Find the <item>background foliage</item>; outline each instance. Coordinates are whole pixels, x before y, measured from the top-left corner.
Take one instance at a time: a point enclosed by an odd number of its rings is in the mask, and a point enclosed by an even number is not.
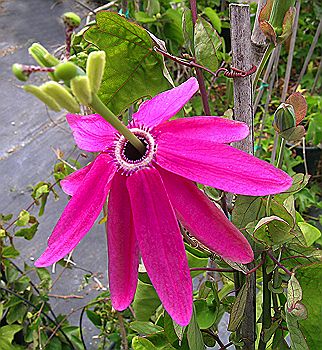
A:
[[[81,166],[76,160],[66,159],[60,154],[53,170],[52,182],[42,181],[34,186],[31,205],[20,212],[18,217],[5,213],[0,216],[1,279],[0,284],[0,349],[44,349],[51,350],[84,349],[86,343],[82,325],[84,317],[88,318],[97,329],[100,349],[131,348],[135,350],[174,349],[199,350],[217,345],[221,348],[243,348],[243,342],[239,330],[243,317],[249,286],[247,282],[250,273],[247,268],[219,258],[200,245],[187,233],[185,237],[188,260],[194,282],[194,313],[190,324],[183,328],[174,323],[164,310],[146,273],[141,270],[135,299],[131,308],[119,313],[112,309],[108,291],[103,292],[89,303],[80,307],[81,312],[79,325],[68,324],[68,315],[56,315],[51,305],[52,275],[47,269],[37,269],[21,261],[15,244],[17,240],[32,240],[39,227],[38,217],[46,214],[46,201],[51,196],[58,199],[56,191],[59,181]],[[274,196],[270,205],[270,216],[266,213],[267,198],[238,196],[232,215],[232,221],[255,246],[257,271],[257,345],[261,336],[267,349],[289,349],[291,340],[292,349],[319,349],[321,329],[321,231],[321,210],[321,164],[313,164],[309,175],[304,173],[302,145],[288,144],[285,153],[284,168],[294,179],[293,187],[285,193]],[[127,123],[141,101],[185,80],[193,74],[192,70],[172,60],[168,60],[154,50],[156,46],[182,58],[194,57],[198,63],[213,71],[222,65],[231,63],[228,12],[228,1],[210,0],[198,1],[198,21],[193,29],[188,1],[145,0],[128,2],[128,8],[124,9],[124,2],[117,3],[112,10],[123,12],[123,17],[111,12],[99,12],[95,22],[91,22],[73,36],[71,60],[84,68],[88,53],[94,50],[105,50],[107,63],[102,86],[99,95],[106,104]],[[266,110],[265,103],[268,93],[267,82],[263,81],[260,87],[264,92],[255,116],[256,148],[257,155],[269,161],[272,152],[274,133],[272,125],[273,115],[280,102],[288,53],[288,42],[282,48],[276,81]],[[311,148],[317,153],[322,140],[321,79],[318,79],[312,92],[321,57],[321,41],[319,41],[298,89],[304,93],[308,104],[308,112],[303,124],[306,130],[307,153]],[[290,89],[298,82],[298,67],[302,66],[321,17],[321,8],[318,1],[302,1]],[[232,118],[232,80],[223,76],[216,78],[205,72],[205,76],[212,114]],[[201,99],[198,94],[176,117],[204,114]],[[229,314],[229,344],[222,344],[219,326]],[[268,327],[261,327],[267,315],[261,305],[263,294],[272,299]],[[220,202],[222,193],[213,188],[201,187],[213,202]],[[63,268],[74,269],[73,261],[65,260],[60,262]],[[240,289],[236,288],[236,275],[245,282]],[[251,4],[253,23],[255,19],[256,4]],[[84,274],[84,284],[94,277],[90,274]],[[220,271],[205,271],[206,266]]]

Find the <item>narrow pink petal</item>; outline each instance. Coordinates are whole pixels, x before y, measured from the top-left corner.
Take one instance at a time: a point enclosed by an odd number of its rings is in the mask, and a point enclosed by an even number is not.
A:
[[[111,181],[115,173],[115,166],[108,155],[102,154],[96,158],[96,159],[91,169],[82,183],[81,186],[71,199],[66,207],[53,232],[48,241],[48,246],[46,250],[35,264],[38,267],[48,266],[63,258],[67,254],[73,250],[80,241],[92,227],[102,208],[111,185]]]
[[[139,253],[133,226],[130,200],[126,185],[126,177],[116,173],[113,180],[108,203],[108,220],[107,224],[108,252],[108,266],[109,282],[112,304],[115,309],[121,311],[127,308],[132,301],[136,290],[138,274]]]
[[[163,123],[156,128],[159,132],[177,135],[182,138],[198,140],[208,140],[220,143],[228,143],[241,140],[249,134],[249,127],[244,123],[219,117],[199,116],[201,117],[191,117],[178,119]]]
[[[72,173],[59,182],[62,188],[65,193],[71,196],[75,193],[80,186],[83,181],[90,170],[93,164],[93,162],[90,163],[84,167]]]
[[[169,200],[161,178],[157,170],[153,168],[146,168],[130,176],[127,181],[127,185],[130,197],[135,231],[143,261],[149,276],[160,298],[165,309],[178,324],[183,326],[188,324],[190,320],[192,312],[192,284],[186,256],[183,241],[174,212]]]
[[[184,83],[175,88],[171,89],[159,94],[153,98],[141,104],[138,112],[133,114],[133,121],[139,124],[142,124],[147,127],[152,127],[157,125],[167,120],[179,112],[182,107],[189,101],[194,94],[198,91],[199,87],[197,80],[194,78],[190,78]]]
[[[171,202],[180,221],[197,240],[216,253],[224,258],[240,263],[249,263],[254,259],[253,252],[247,240],[242,234],[226,217],[223,212],[204,195],[197,187],[194,183],[170,172],[161,169],[159,170]]]
[[[90,115],[84,116],[73,114],[67,114],[66,118],[68,123],[72,130],[75,141],[77,145],[80,149],[92,152],[96,152],[104,150],[113,143],[114,134],[116,131],[104,118],[97,114]]]
[[[203,184],[215,187],[222,190],[239,194],[252,195],[256,196],[274,194],[287,190],[292,185],[292,178],[281,170],[274,167],[268,163],[246,153],[224,144],[215,143],[208,140],[187,140],[178,135],[163,133],[158,137],[158,148],[156,161],[160,166],[169,171]]]

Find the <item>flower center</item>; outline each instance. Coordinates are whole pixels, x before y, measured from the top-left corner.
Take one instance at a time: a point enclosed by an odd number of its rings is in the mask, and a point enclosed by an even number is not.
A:
[[[134,172],[143,168],[150,166],[151,162],[153,161],[156,150],[156,145],[155,140],[152,134],[145,130],[138,128],[130,128],[131,132],[133,133],[141,140],[145,147],[145,151],[143,155],[121,134],[115,143],[114,155],[119,171],[126,175],[130,175]]]

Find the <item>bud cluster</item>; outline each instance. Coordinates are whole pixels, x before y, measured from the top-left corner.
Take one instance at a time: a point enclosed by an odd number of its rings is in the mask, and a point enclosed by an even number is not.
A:
[[[27,81],[32,72],[47,72],[51,81],[46,82],[40,86],[31,85],[27,85],[23,87],[25,91],[32,94],[48,106],[52,110],[57,112],[64,109],[72,113],[76,113],[80,112],[80,104],[90,106],[92,101],[93,95],[99,91],[104,72],[106,55],[104,51],[93,51],[87,56],[86,72],[71,61],[61,61],[52,55],[39,43],[33,43],[28,51],[39,66],[28,66],[16,63],[12,67],[13,74],[21,81]],[[72,13],[66,13],[63,17],[64,23],[70,27],[76,28],[80,23],[80,18],[76,15]]]

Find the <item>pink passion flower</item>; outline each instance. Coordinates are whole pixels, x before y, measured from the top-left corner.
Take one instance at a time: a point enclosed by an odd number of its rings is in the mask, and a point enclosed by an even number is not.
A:
[[[34,264],[39,267],[48,266],[56,262],[72,251],[91,228],[99,215],[108,195],[108,220],[107,225],[109,286],[113,308],[120,311],[126,309],[133,300],[137,284],[139,255],[141,255],[148,274],[166,310],[177,323],[183,326],[189,323],[192,312],[192,283],[183,241],[177,219],[200,242],[222,257],[240,263],[247,263],[253,260],[253,252],[248,242],[217,207],[198,189],[194,182],[200,183],[238,194],[259,196],[282,192],[291,186],[292,180],[287,174],[265,162],[226,144],[246,138],[249,131],[247,126],[243,123],[216,117],[193,117],[169,121],[200,88],[195,78],[191,78],[180,86],[164,92],[143,103],[135,114],[129,128],[146,146],[145,154],[141,155],[130,143],[99,115],[82,116],[69,114],[67,118],[77,144],[83,150],[100,153],[93,162],[65,178],[61,183],[63,190],[72,196],[48,241],[48,248]]]

